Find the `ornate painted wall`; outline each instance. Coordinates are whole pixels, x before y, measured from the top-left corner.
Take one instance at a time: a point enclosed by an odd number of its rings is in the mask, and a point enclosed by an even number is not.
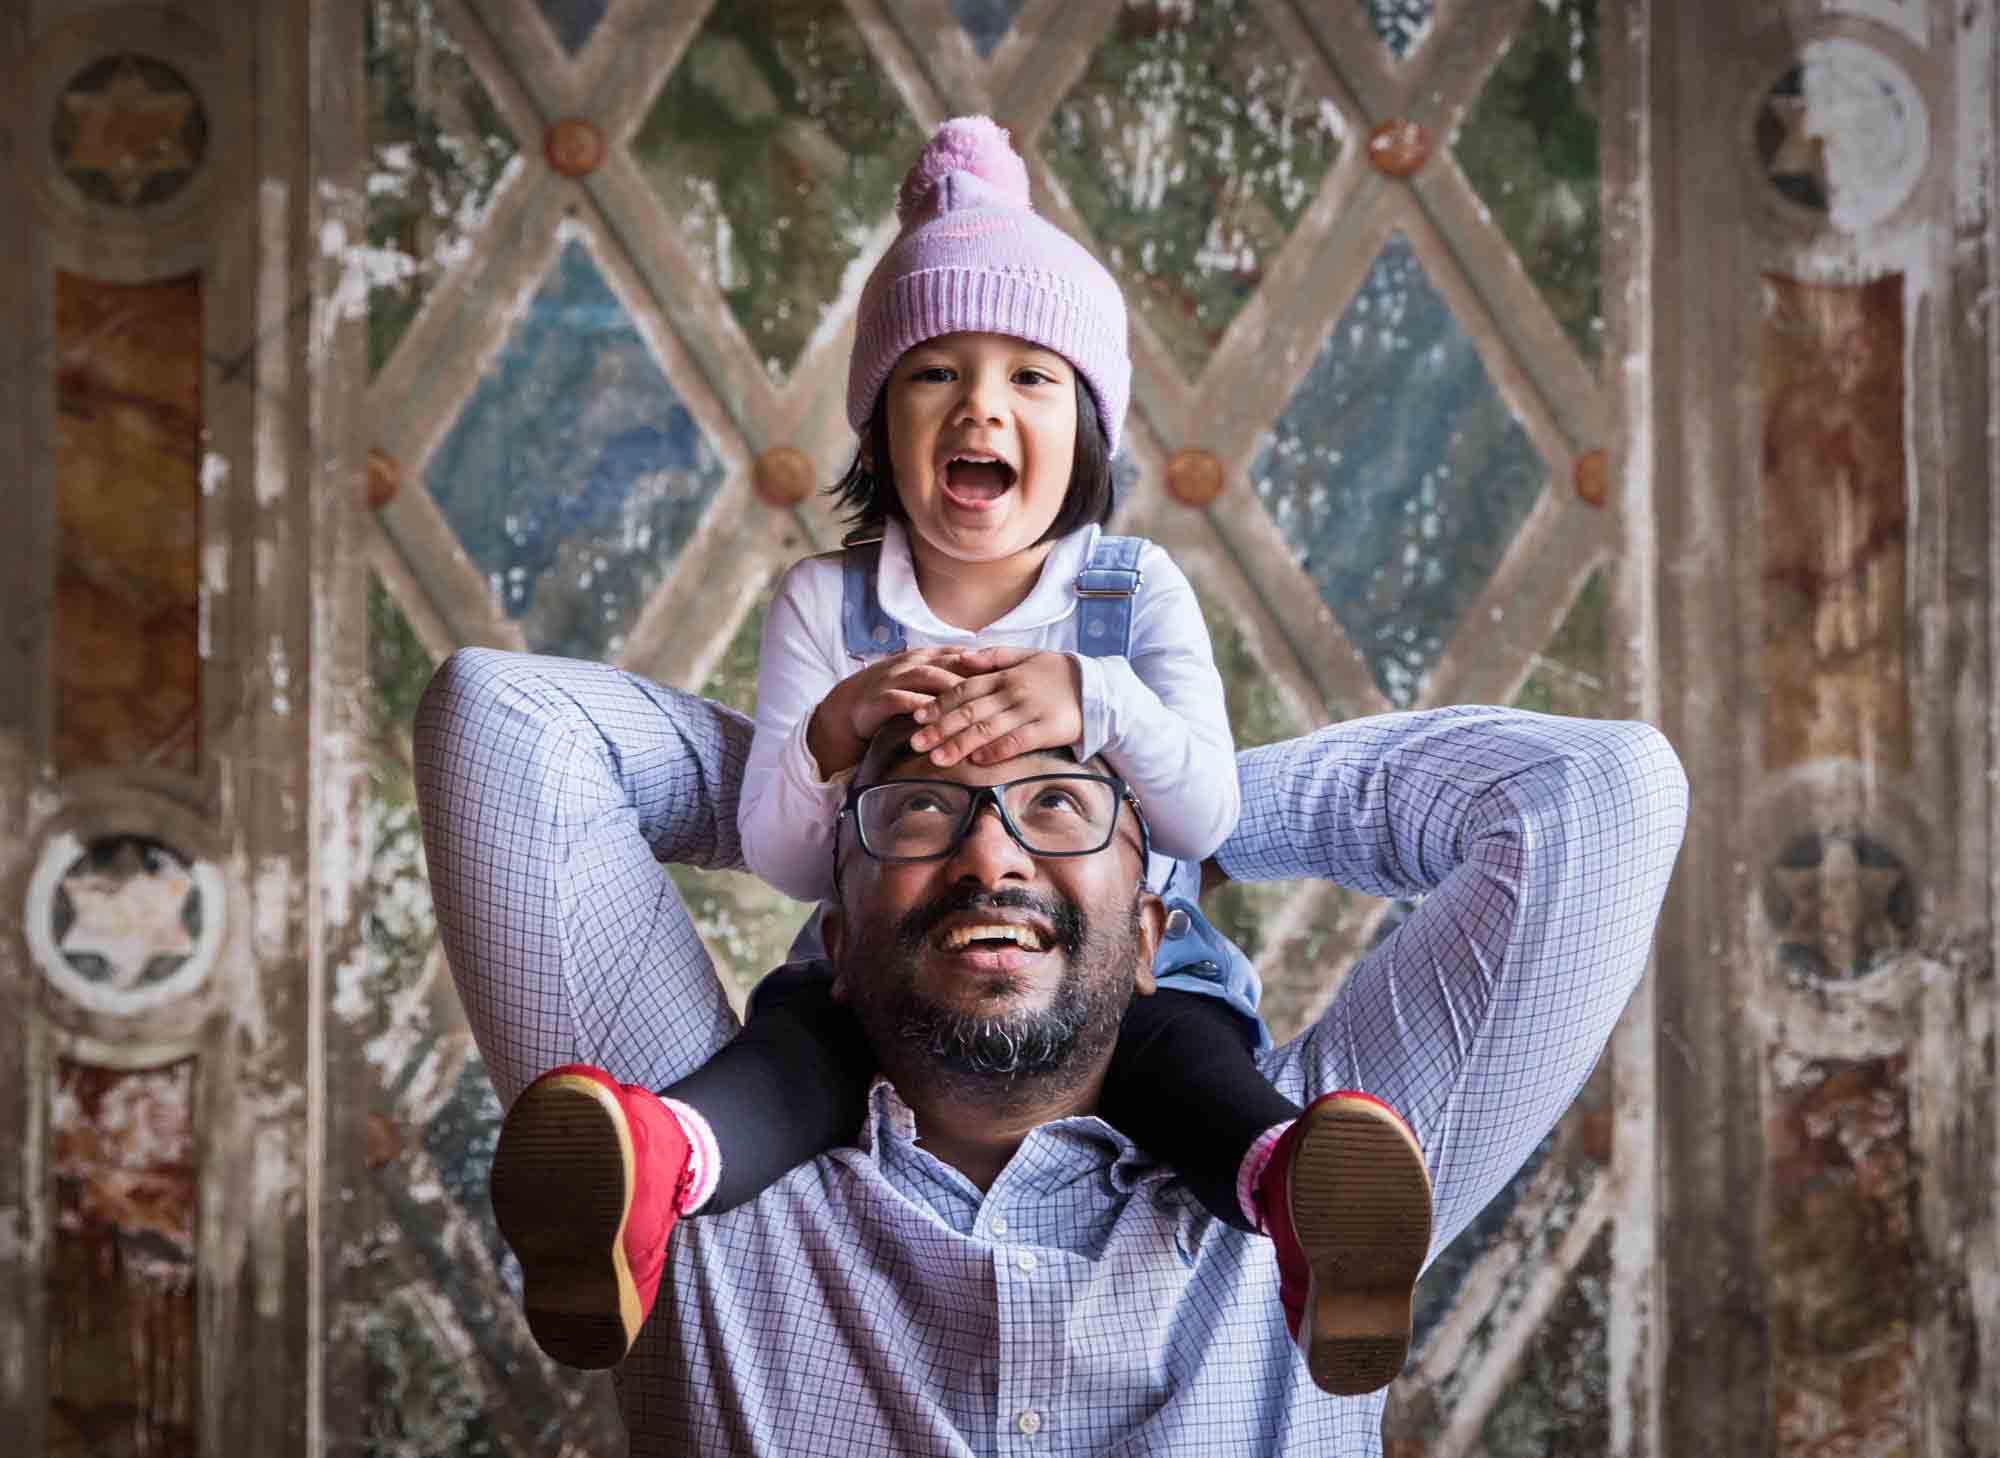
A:
[[[842,411],[855,292],[892,233],[893,189],[930,126],[981,110],[1013,129],[1042,209],[1107,259],[1133,304],[1135,385],[1117,525],[1168,545],[1201,593],[1242,745],[1394,708],[1473,700],[1661,722],[1692,768],[1697,814],[1653,976],[1569,1118],[1425,1281],[1416,1349],[1385,1421],[1396,1458],[1609,1453],[1970,1454],[2000,1451],[1993,1006],[1992,580],[1995,41],[1992,0],[1835,0],[1757,7],[1578,0],[927,0],[375,0],[49,4],[0,19],[19,165],[0,176],[23,363],[0,378],[21,528],[1,542],[0,803],[0,886],[20,915],[0,946],[0,1193],[0,1328],[31,1361],[0,1364],[0,1417],[48,1453],[218,1453],[230,1445],[404,1455],[620,1452],[609,1386],[548,1365],[518,1319],[483,1183],[500,1113],[440,960],[412,806],[409,723],[432,665],[466,642],[601,658],[750,708],[761,619],[775,573],[840,533],[821,493],[854,448]],[[1261,962],[1274,1031],[1297,1030],[1406,909],[1321,887],[1224,887],[1212,911]],[[786,946],[803,911],[743,875],[672,868],[722,975],[739,997]]]

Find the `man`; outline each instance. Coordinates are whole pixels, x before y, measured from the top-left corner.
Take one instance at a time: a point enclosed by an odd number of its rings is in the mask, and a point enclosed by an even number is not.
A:
[[[1176,1181],[1090,1112],[1118,1007],[1139,987],[1157,913],[1137,891],[1136,820],[1099,855],[1063,863],[1026,855],[994,814],[979,814],[946,858],[903,866],[880,861],[843,832],[841,904],[826,937],[841,989],[864,1023],[883,1073],[855,1142],[803,1167],[747,1206],[683,1225],[659,1303],[620,1375],[633,1452],[1379,1454],[1381,1396],[1335,1400],[1315,1390],[1274,1312],[1277,1283],[1269,1244],[1211,1220]],[[1642,971],[1685,817],[1686,780],[1660,735],[1642,725],[1563,720],[1491,709],[1450,709],[1361,720],[1240,756],[1246,819],[1216,861],[1242,879],[1322,876],[1372,894],[1425,899],[1357,968],[1318,1023],[1264,1059],[1271,1080],[1300,1103],[1333,1088],[1365,1089],[1406,1114],[1426,1155],[1435,1191],[1435,1253],[1502,1187],[1576,1094]],[[736,716],[608,668],[469,650],[443,666],[418,719],[420,789],[439,921],[475,1030],[504,1099],[549,1065],[575,1057],[660,1088],[703,1061],[734,1029],[722,992],[656,859],[735,863],[733,786],[749,730]],[[1049,977],[950,983],[896,949],[896,929],[962,893],[1009,888],[1076,907],[1091,933]],[[1056,1055],[998,1085],[973,1055],[983,1036],[1032,1034],[1064,997],[1067,1032],[1041,1040]],[[987,784],[1062,763],[1030,755],[1008,766],[924,768],[924,776]],[[859,770],[865,785],[909,775],[885,742]],[[700,731],[661,731],[663,698]]]

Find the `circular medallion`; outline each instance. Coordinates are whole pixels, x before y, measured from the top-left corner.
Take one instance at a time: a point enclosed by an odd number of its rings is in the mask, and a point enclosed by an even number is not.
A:
[[[1428,159],[1430,148],[1428,133],[1420,124],[1408,119],[1397,118],[1382,122],[1371,131],[1367,146],[1367,157],[1378,172],[1395,179],[1407,179],[1420,170]]]
[[[134,1015],[185,999],[206,984],[220,943],[224,895],[220,873],[206,862],[193,862],[160,840],[141,834],[114,833],[83,840],[66,832],[52,837],[44,847],[29,883],[24,918],[30,948],[45,977],[72,1002],[97,1012]]]
[[[1610,488],[1610,465],[1607,451],[1601,447],[1586,452],[1576,459],[1573,470],[1573,483],[1577,497],[1590,506],[1601,508],[1608,504]]]
[[[1904,860],[1883,841],[1862,832],[1829,830],[1803,832],[1786,843],[1762,876],[1762,906],[1777,941],[1780,963],[1788,972],[1818,981],[1850,981],[1873,971],[1882,960],[1909,946],[1916,919],[1916,887]]]
[[[1224,490],[1225,477],[1222,465],[1213,453],[1205,449],[1190,447],[1175,452],[1168,462],[1165,478],[1168,490],[1175,500],[1192,507],[1203,507],[1214,501]]]
[[[811,458],[796,447],[776,446],[761,451],[753,463],[752,487],[761,499],[775,508],[788,508],[804,500],[813,490],[814,474]]]
[[[602,131],[588,120],[572,117],[559,120],[548,128],[544,141],[545,158],[556,172],[571,178],[580,178],[594,172],[603,162],[606,150]]]
[[[1797,61],[1768,89],[1755,116],[1754,143],[1757,162],[1770,189],[1786,206],[1844,232],[1858,232],[1887,219],[1910,197],[1921,179],[1929,156],[1928,110],[1918,86],[1897,62],[1879,50],[1844,36],[1813,40],[1799,50]]]
[[[379,447],[371,447],[367,454],[365,497],[368,508],[372,511],[381,511],[396,499],[400,491],[401,482],[400,465],[396,457]]]
[[[200,167],[208,147],[208,123],[199,97],[180,72],[163,61],[129,51],[99,58],[75,73],[56,101],[50,142],[56,167],[90,202],[122,209],[141,209],[162,203],[184,190]]]

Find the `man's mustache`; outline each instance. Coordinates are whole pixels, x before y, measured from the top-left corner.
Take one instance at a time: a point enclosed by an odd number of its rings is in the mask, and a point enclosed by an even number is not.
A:
[[[1040,897],[1016,888],[992,893],[970,883],[959,883],[935,900],[912,909],[896,922],[895,939],[898,949],[912,953],[926,947],[936,926],[944,919],[968,911],[1009,909],[1036,913],[1050,924],[1057,944],[1068,955],[1074,956],[1083,946],[1087,921],[1077,905],[1060,897]]]

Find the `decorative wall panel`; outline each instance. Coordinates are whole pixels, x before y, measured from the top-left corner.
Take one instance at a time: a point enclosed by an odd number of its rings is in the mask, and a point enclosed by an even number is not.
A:
[[[1579,352],[1594,362],[1601,352],[1603,330],[1598,107],[1597,0],[1563,0],[1534,7],[1451,142],[1455,157]]]
[[[1878,1455],[1916,1452],[1916,1284],[1919,1268],[1913,1247],[1915,1176],[1911,1154],[1907,1062],[1901,1055],[1873,1060],[1805,1062],[1780,1080],[1767,1130],[1772,1168],[1765,1237],[1770,1287],[1776,1453],[1783,1458],[1821,1458],[1844,1449]]]
[[[50,1458],[98,1458],[111,1454],[145,1458],[192,1458],[196,1451],[197,1384],[195,1062],[191,1059],[147,1071],[120,1071],[57,1060],[49,1105],[55,1196],[54,1232],[47,1264],[49,1415]]]
[[[541,651],[587,657],[616,655],[630,624],[664,577],[722,480],[719,458],[650,353],[638,329],[580,241],[564,245],[551,272],[430,463],[425,483],[509,616],[519,620],[529,645]]]
[[[1543,487],[1546,471],[1521,424],[1492,385],[1477,348],[1429,279],[1409,242],[1397,236],[1387,243],[1250,467],[1255,490],[1297,559],[1370,667],[1383,694],[1393,705],[1412,705],[1469,603],[1500,560]]]
[[[1891,275],[1861,286],[1817,285],[1768,276],[1761,354],[1765,405],[1761,526],[1764,588],[1764,751],[1768,771],[1822,758],[1847,758],[1898,771],[1911,765],[1905,614],[1907,515],[1903,416],[1904,344],[1901,275]]]
[[[854,261],[866,250],[871,232],[890,212],[904,171],[923,140],[852,19],[842,9],[808,0],[751,6],[717,5],[675,68],[632,140],[633,155],[692,251],[773,380],[783,380],[807,343],[819,333]]]
[[[193,774],[199,749],[200,612],[198,578],[201,497],[202,283],[198,274],[152,284],[111,284],[60,271],[55,277],[57,426],[55,471],[59,538],[53,649],[55,762],[64,774],[97,767],[147,765]]]
[[[1128,308],[1155,333],[1187,377],[1197,376],[1341,152],[1348,125],[1331,98],[1315,89],[1321,73],[1289,50],[1254,5],[1236,0],[1186,7],[1131,0],[1042,135],[1040,150],[1126,289]]]
[[[518,166],[517,146],[478,76],[427,0],[368,0],[364,7],[369,150],[367,250],[347,255],[368,284],[369,358],[371,372],[385,364],[441,276],[465,257],[499,187]]]

